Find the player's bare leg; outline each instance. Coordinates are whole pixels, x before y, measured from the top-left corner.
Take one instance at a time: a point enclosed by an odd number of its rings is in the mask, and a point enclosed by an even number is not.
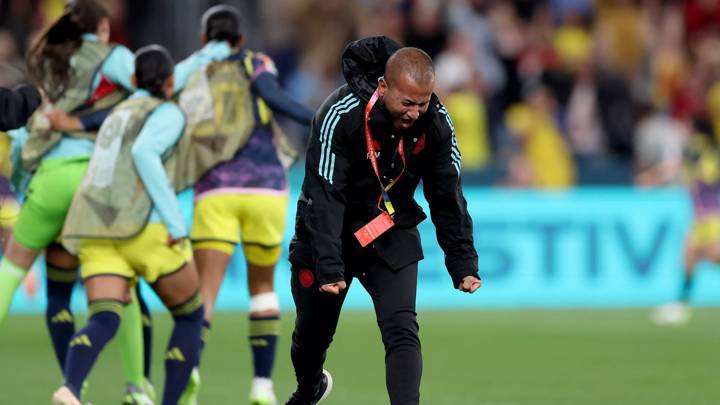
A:
[[[201,292],[203,297],[205,309],[205,321],[211,323],[215,304],[219,291],[225,276],[226,270],[232,255],[213,249],[199,249],[194,251],[194,255],[197,266],[200,279]]]

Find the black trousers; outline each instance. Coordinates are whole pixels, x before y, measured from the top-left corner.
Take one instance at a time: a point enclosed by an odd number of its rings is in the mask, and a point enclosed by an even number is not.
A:
[[[346,268],[346,280],[349,288],[353,278],[357,278],[372,298],[385,349],[386,383],[391,405],[406,405],[419,404],[419,390],[422,371],[422,362],[420,342],[418,334],[419,328],[416,317],[417,262],[395,272],[376,259],[362,261]],[[308,271],[293,267],[292,290],[297,315],[292,340],[291,355],[300,392],[310,394],[320,379],[328,348],[333,338],[347,290],[338,296],[320,292],[318,283],[309,277]]]

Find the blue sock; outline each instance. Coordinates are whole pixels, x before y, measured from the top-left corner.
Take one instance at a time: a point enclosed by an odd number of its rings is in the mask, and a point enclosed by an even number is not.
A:
[[[61,370],[64,370],[66,357],[70,341],[75,332],[75,327],[74,318],[70,307],[70,303],[72,292],[76,279],[77,270],[62,269],[48,265],[46,270],[47,276],[47,284],[46,288],[47,300],[47,305],[45,315],[46,323],[51,339],[57,360]]]
[[[142,314],[143,336],[144,371],[144,376],[150,381],[152,357],[152,318],[149,309],[140,292],[140,287],[138,284],[136,291],[136,295]]]
[[[273,316],[259,317],[251,316],[249,330],[250,330],[249,339],[252,352],[255,377],[270,378],[272,373],[276,351],[277,340],[279,335],[280,321],[279,314]]]
[[[119,328],[123,306],[122,302],[111,300],[97,300],[89,304],[90,314],[87,325],[73,336],[70,343],[65,368],[65,384],[79,399],[82,386],[100,353],[105,346],[113,337]]]
[[[162,405],[176,405],[186,387],[193,368],[198,366],[204,310],[199,293],[186,303],[172,309],[171,310],[175,323],[168,346],[165,358],[165,364],[166,372],[163,399]]]
[[[681,288],[680,295],[680,300],[686,303],[689,302],[692,289],[694,281],[694,274],[689,274],[686,272]]]

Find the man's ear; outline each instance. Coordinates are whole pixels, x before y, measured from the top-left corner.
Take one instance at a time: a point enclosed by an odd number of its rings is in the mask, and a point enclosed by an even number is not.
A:
[[[377,89],[379,97],[383,97],[388,88],[387,83],[383,75],[378,80],[378,85]]]

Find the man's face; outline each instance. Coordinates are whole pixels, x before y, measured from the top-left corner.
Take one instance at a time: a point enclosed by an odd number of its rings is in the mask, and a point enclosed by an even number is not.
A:
[[[389,84],[383,77],[379,81],[378,91],[383,103],[390,114],[392,118],[394,127],[399,130],[404,130],[410,128],[420,115],[426,112],[428,108],[434,85],[433,81],[427,84],[419,84],[406,74],[401,74]]]

